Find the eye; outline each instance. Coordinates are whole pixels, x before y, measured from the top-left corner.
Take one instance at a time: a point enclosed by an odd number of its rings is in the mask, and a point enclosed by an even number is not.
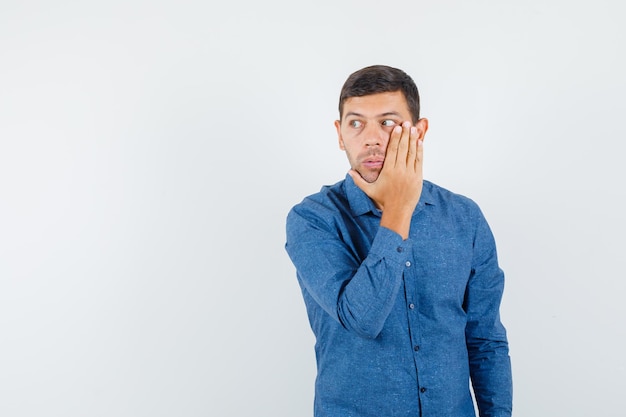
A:
[[[394,120],[388,119],[384,119],[381,124],[384,126],[388,127],[392,127],[396,125],[396,122]]]
[[[357,120],[353,120],[349,122],[349,125],[353,128],[358,128],[362,127],[363,123],[361,121]]]

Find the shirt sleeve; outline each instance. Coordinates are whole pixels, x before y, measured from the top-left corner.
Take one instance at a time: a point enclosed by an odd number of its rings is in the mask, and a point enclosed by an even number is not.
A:
[[[296,268],[298,278],[301,286],[323,310],[335,319],[345,328],[365,338],[375,338],[380,332],[395,302],[402,280],[405,254],[410,252],[410,240],[403,240],[400,235],[384,227],[379,227],[366,257],[361,259],[352,245],[342,239],[342,231],[335,218],[324,215],[323,210],[318,207],[314,209],[301,205],[291,210],[287,218],[287,239],[285,248]]]
[[[466,338],[468,351],[472,384],[481,417],[505,417],[512,415],[512,383],[511,366],[506,331],[500,320],[499,310],[504,287],[504,274],[498,264],[495,243],[492,233],[483,215],[479,210],[474,246],[474,258],[465,298],[464,307],[467,313]]]

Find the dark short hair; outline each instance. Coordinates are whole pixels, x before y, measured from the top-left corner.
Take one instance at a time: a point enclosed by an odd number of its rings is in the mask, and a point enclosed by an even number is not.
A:
[[[340,94],[339,105],[339,115],[341,120],[343,113],[343,107],[345,102],[348,98],[365,96],[380,93],[401,91],[406,99],[409,110],[413,118],[412,122],[415,123],[419,120],[420,108],[420,101],[418,89],[412,78],[402,70],[384,65],[373,65],[361,69],[353,73],[348,77],[343,86]]]

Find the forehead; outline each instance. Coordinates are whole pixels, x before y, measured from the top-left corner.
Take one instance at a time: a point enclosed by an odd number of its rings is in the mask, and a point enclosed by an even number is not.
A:
[[[352,97],[345,100],[343,110],[344,115],[348,116],[351,114],[355,114],[372,117],[390,113],[396,113],[403,117],[410,118],[410,113],[406,99],[401,91],[386,92],[357,97]]]

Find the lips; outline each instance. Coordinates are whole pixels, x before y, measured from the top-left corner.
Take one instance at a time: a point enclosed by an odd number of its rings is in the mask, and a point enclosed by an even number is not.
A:
[[[362,164],[363,164],[363,166],[369,169],[375,169],[382,168],[384,160],[384,158],[382,157],[372,157],[364,160]]]

